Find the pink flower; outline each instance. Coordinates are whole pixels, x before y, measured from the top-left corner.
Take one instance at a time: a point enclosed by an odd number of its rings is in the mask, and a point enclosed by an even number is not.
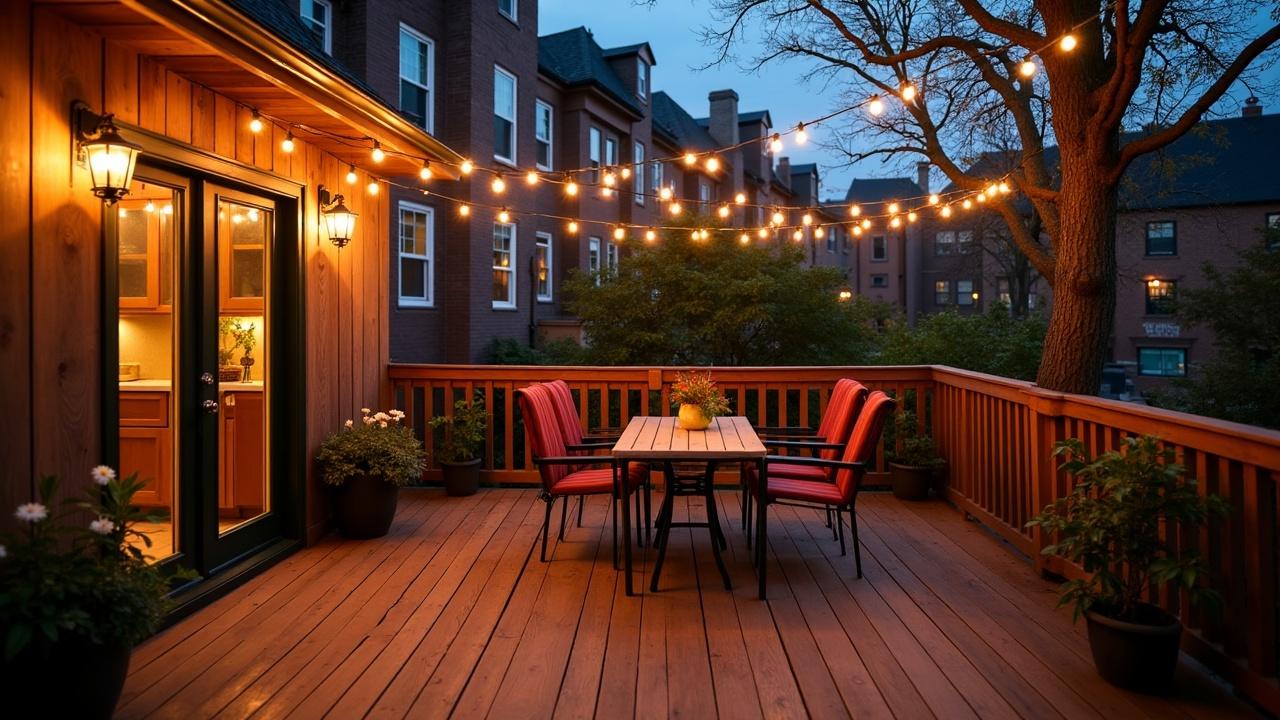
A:
[[[48,508],[42,504],[33,502],[19,505],[14,515],[18,520],[33,523],[41,521],[48,517]]]
[[[100,465],[95,467],[91,471],[91,476],[94,482],[99,485],[105,486],[117,477],[115,470],[105,465]]]
[[[115,523],[111,520],[101,516],[100,518],[91,522],[89,526],[91,531],[100,535],[108,535],[115,530]]]

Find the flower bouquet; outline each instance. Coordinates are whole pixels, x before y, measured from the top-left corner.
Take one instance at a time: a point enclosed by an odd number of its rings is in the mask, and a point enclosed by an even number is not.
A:
[[[380,537],[388,532],[395,515],[399,487],[420,478],[425,465],[426,455],[423,445],[410,428],[401,423],[406,414],[399,410],[373,412],[368,408],[363,408],[361,421],[347,420],[343,429],[331,434],[323,441],[316,459],[324,482],[336,486],[336,512],[339,528],[345,536],[353,538]]]
[[[705,430],[715,417],[731,412],[728,401],[718,390],[716,382],[709,372],[699,373],[693,371],[686,373],[677,373],[670,394],[671,400],[679,406],[677,420],[678,427],[688,430]]]

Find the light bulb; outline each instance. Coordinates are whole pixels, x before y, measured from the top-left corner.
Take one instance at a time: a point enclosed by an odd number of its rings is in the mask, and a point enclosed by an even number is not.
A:
[[[712,156],[707,159],[705,165],[707,170],[712,173],[717,172],[720,168],[720,160],[716,157]]]
[[[377,195],[380,189],[378,181],[370,181],[367,186],[367,190],[370,195]]]
[[[897,216],[893,216],[890,220],[889,224],[891,228],[899,228],[901,225],[901,219]]]
[[[1018,71],[1021,76],[1025,78],[1030,78],[1034,76],[1038,69],[1036,63],[1028,56],[1019,64]]]
[[[669,201],[672,197],[673,193],[670,187],[665,186],[660,189],[659,194],[660,199],[664,201]]]
[[[652,229],[648,229],[645,234],[645,238],[647,242],[654,242],[656,239],[656,232]]]
[[[899,203],[895,202],[891,202],[888,206],[887,209],[890,214],[897,214],[900,209]]]
[[[863,234],[863,230],[860,225],[854,225],[852,231],[855,236],[860,236]]]
[[[783,148],[783,142],[779,133],[774,133],[771,138],[769,146],[770,151],[775,154],[781,152]]]
[[[820,239],[825,238],[825,229],[821,226],[819,226],[815,229],[814,234],[815,238]]]
[[[868,218],[864,218],[861,223],[861,227],[865,230],[871,228],[872,224],[871,220]]]
[[[474,163],[470,160],[464,160],[460,166],[460,172],[464,175],[469,175],[473,172],[474,168]]]
[[[628,179],[631,177],[632,173],[631,169],[628,167],[622,167],[619,172],[620,177],[623,179]]]
[[[850,206],[850,217],[857,217],[861,215],[861,210],[860,206],[855,204]]]
[[[746,200],[746,196],[743,192],[738,192],[735,196],[734,200],[736,204],[741,205],[745,204]]]
[[[873,95],[869,101],[868,108],[869,113],[873,116],[878,116],[882,114],[884,110],[884,105],[878,95]]]
[[[952,213],[952,209],[950,205],[946,205],[941,209],[940,213],[943,218],[947,218],[951,217]]]
[[[717,213],[720,218],[728,218],[730,214],[730,209],[728,205],[723,205],[718,209]]]
[[[491,183],[491,191],[496,194],[501,194],[505,191],[506,187],[505,179],[500,175],[494,177]]]
[[[804,239],[804,234],[802,230],[798,229],[794,231],[792,236],[794,241],[800,241]]]
[[[913,223],[917,221],[919,215],[914,211],[910,211],[907,215],[908,222]]]
[[[803,122],[802,122],[797,125],[797,128],[795,138],[797,145],[804,145],[808,139],[808,135]]]
[[[1007,182],[1000,182],[998,187],[1000,194],[1008,194],[1011,192],[1011,188]]]
[[[697,156],[693,153],[686,153],[684,156],[684,161],[686,165],[691,166],[695,165],[697,162]]]
[[[154,202],[148,200],[144,207],[144,211],[150,213],[155,211],[155,207]]]
[[[970,199],[966,198],[962,203],[962,207],[966,210],[971,209],[973,204]]]
[[[531,170],[526,173],[525,178],[526,184],[531,186],[537,184],[539,180],[539,177],[536,171]]]
[[[249,123],[249,128],[253,134],[259,134],[264,128],[264,124],[259,113],[255,110]]]
[[[1071,52],[1077,47],[1078,41],[1075,36],[1071,34],[1067,34],[1061,38],[1059,45],[1062,50],[1066,52]]]
[[[769,233],[768,229],[761,227],[757,232],[758,237],[761,239],[765,239],[768,237]]]
[[[600,197],[607,199],[612,197],[614,191],[608,187],[600,187]]]
[[[620,241],[624,239],[626,234],[624,229],[620,227],[614,229],[613,234],[614,239]]]
[[[690,234],[690,239],[696,241],[700,240],[700,234],[698,230],[693,230]]]
[[[424,163],[419,172],[420,179],[425,182],[431,180],[433,176],[433,172],[428,164]]]
[[[577,183],[571,180],[566,183],[564,188],[567,195],[572,197],[578,195],[579,187]]]
[[[291,131],[281,143],[281,150],[286,153],[292,153],[295,147],[294,139]]]
[[[1149,287],[1153,289],[1157,289],[1161,287],[1161,280],[1154,278],[1147,282]]]
[[[385,158],[385,153],[381,148],[379,142],[375,141],[371,153],[372,160],[376,163],[381,163]]]
[[[172,204],[166,204],[162,209],[162,214],[167,215],[173,215],[173,208]],[[249,213],[251,218],[255,221],[258,219],[258,212],[255,210],[250,210]]]
[[[744,245],[749,244],[750,242],[750,237],[748,233],[744,232],[739,235],[739,242]]]
[[[802,217],[802,223],[804,226],[808,226],[812,225],[813,219],[809,213],[805,213]]]
[[[511,216],[508,210],[504,208],[498,212],[497,216],[497,220],[502,223],[506,223],[510,222]]]
[[[999,192],[999,187],[997,183],[992,183],[988,185],[985,191],[988,196],[993,197]]]
[[[669,211],[671,215],[675,216],[680,214],[682,210],[680,203],[676,202],[672,202],[669,207]]]
[[[910,83],[904,83],[900,90],[900,95],[903,101],[909,103],[915,99],[917,95],[917,91],[914,85]]]
[[[470,207],[465,204],[461,204],[458,209],[460,216],[464,217],[468,217],[470,214]]]
[[[128,213],[127,209],[121,206],[118,211],[118,216],[122,218],[127,217]]]
[[[569,234],[576,234],[579,227],[577,221],[570,221],[567,226],[567,230]]]
[[[358,181],[358,177],[353,164],[351,164],[346,174],[345,179],[348,184],[354,184]]]
[[[985,203],[988,197],[984,192],[977,195],[976,199],[978,203]]]
[[[606,187],[613,188],[616,184],[616,176],[611,172],[606,172],[603,176],[603,183]]]
[[[930,195],[928,201],[930,205],[938,205],[940,201],[940,196],[935,193]]]
[[[772,215],[771,219],[772,225],[779,226],[783,224],[785,220],[785,216],[780,212],[775,211]]]

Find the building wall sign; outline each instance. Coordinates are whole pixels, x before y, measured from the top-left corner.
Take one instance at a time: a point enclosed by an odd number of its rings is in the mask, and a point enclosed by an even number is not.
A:
[[[1181,331],[1180,325],[1176,323],[1162,322],[1143,322],[1143,328],[1147,337],[1164,338],[1176,338],[1180,337]]]

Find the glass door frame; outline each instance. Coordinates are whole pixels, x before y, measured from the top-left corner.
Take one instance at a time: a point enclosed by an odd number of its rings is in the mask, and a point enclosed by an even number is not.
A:
[[[270,452],[267,461],[273,484],[273,511],[279,518],[275,534],[220,551],[218,542],[210,543],[197,526],[202,501],[194,480],[199,452],[189,444],[196,442],[198,402],[207,396],[199,377],[206,368],[216,374],[216,320],[212,326],[215,339],[206,351],[197,343],[197,332],[175,333],[176,368],[173,389],[179,399],[174,420],[180,427],[175,466],[180,535],[177,561],[194,568],[201,577],[178,591],[176,618],[212,600],[224,586],[230,587],[302,546],[306,538],[307,468],[312,466],[306,450],[306,364],[305,263],[303,211],[309,198],[305,184],[200,150],[147,130],[126,124],[130,139],[142,145],[137,174],[167,184],[165,178],[180,178],[187,186],[183,196],[185,215],[176,252],[182,260],[175,270],[175,299],[180,313],[208,312],[197,292],[211,291],[216,302],[218,287],[188,280],[206,264],[193,257],[195,229],[204,228],[204,194],[210,182],[231,191],[269,198],[276,207],[269,313],[275,326],[268,341],[271,360]],[[118,322],[117,226],[114,206],[103,206],[101,225],[103,229],[101,347],[102,457],[113,467],[119,464]],[[213,487],[216,516],[216,476]]]

